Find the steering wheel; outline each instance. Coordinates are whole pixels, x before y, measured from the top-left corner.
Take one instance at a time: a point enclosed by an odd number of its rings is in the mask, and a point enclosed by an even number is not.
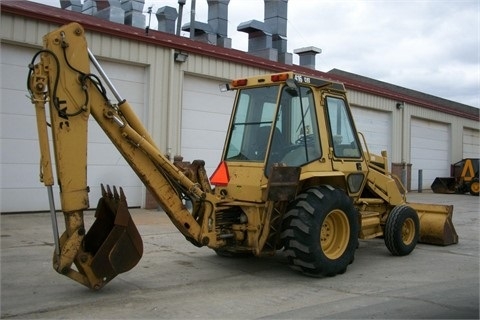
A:
[[[309,134],[305,135],[301,135],[295,142],[295,146],[296,145],[312,144],[314,141],[314,134]]]

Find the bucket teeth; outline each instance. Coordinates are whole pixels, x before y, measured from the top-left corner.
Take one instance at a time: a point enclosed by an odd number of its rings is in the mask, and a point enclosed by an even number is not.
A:
[[[113,196],[113,194],[112,193],[109,185],[107,185],[107,194],[108,198],[112,198]]]
[[[120,191],[120,200],[126,200],[126,197],[123,191],[123,188],[120,187],[119,189]]]
[[[106,197],[106,193],[107,195],[105,188],[103,184],[101,184],[101,189],[102,197]]]
[[[117,191],[117,189],[114,185],[113,188],[113,196],[115,200],[119,200],[120,199],[119,195]]]

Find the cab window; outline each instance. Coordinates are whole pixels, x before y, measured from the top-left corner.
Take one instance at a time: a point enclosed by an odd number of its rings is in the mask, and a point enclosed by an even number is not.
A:
[[[293,91],[289,88],[285,86],[281,94],[279,110],[276,118],[275,129],[273,133],[269,157],[266,169],[267,173],[270,166],[274,163],[282,163],[291,166],[301,166],[305,164],[321,157],[321,151],[318,130],[315,104],[312,90],[307,87],[300,87],[300,92]]]
[[[332,145],[335,157],[344,158],[359,158],[361,154],[358,144],[358,138],[351,121],[351,117],[344,100],[336,97],[327,97],[326,100],[327,109]]]

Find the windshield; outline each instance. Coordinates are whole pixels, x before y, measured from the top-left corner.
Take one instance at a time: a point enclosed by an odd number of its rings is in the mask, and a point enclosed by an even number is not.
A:
[[[279,107],[268,160],[267,169],[274,163],[282,163],[291,166],[301,166],[321,157],[321,152],[317,121],[316,110],[313,92],[310,87],[299,87],[298,90],[293,90],[285,85],[282,91]]]
[[[272,124],[275,116],[278,92],[278,86],[269,86],[267,87],[244,89],[240,91],[230,134],[226,155],[226,160],[251,161],[263,162],[265,158],[268,143]]]
[[[268,177],[269,169],[274,163],[280,163],[290,166],[300,166],[321,157],[320,141],[318,132],[316,111],[312,89],[305,87],[301,87],[297,90],[284,86],[281,92],[279,85],[265,87],[244,89],[238,93],[237,104],[228,142],[225,160],[235,161],[266,162],[265,173]]]

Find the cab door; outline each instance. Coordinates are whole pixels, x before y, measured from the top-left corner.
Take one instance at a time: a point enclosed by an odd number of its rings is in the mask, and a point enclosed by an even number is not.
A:
[[[368,169],[359,140],[358,136],[347,102],[343,97],[331,96],[325,96],[325,102],[327,117],[327,121],[330,138],[329,158],[331,159],[333,170],[343,172],[346,178],[348,193],[353,195],[359,193],[363,186]]]

